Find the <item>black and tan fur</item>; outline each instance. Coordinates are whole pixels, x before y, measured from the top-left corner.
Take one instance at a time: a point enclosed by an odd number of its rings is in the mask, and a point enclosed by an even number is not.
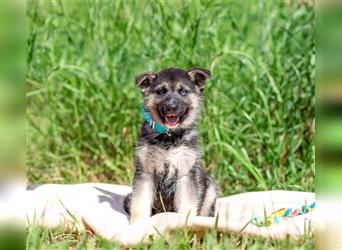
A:
[[[218,187],[215,181],[206,174],[201,162],[201,153],[198,138],[198,133],[196,122],[200,112],[201,97],[206,82],[211,76],[209,71],[197,68],[186,70],[175,68],[169,68],[156,73],[147,73],[140,75],[136,78],[136,85],[141,88],[144,99],[144,108],[153,120],[171,129],[171,134],[162,134],[155,131],[145,122],[142,127],[135,154],[135,169],[133,181],[133,192],[125,199],[125,207],[131,217],[130,222],[134,223],[139,220],[148,218],[154,214],[166,211],[171,212],[178,212],[192,215],[213,216]],[[177,124],[173,126],[174,120],[178,120]]]

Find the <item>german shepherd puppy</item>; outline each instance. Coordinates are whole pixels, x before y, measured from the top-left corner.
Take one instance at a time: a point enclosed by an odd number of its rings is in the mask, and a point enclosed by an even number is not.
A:
[[[187,70],[176,68],[169,68],[156,73],[150,72],[136,76],[135,85],[140,88],[144,99],[143,111],[151,118],[151,122],[143,122],[135,153],[135,168],[132,193],[125,198],[125,209],[130,215],[130,223],[134,223],[142,219],[148,218],[152,215],[163,212],[177,212],[190,215],[213,216],[218,192],[218,185],[206,172],[202,166],[200,146],[198,140],[198,133],[196,122],[200,112],[201,97],[205,86],[205,81],[211,78],[210,71],[198,68]],[[167,132],[163,133],[155,130],[155,123],[159,124],[166,128]]]

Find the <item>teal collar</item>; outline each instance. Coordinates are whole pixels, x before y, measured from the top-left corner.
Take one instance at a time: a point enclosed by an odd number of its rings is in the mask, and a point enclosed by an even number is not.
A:
[[[169,135],[170,135],[170,129],[152,120],[152,119],[147,113],[145,110],[143,105],[142,105],[140,110],[142,115],[143,116],[145,120],[153,130],[159,133],[165,133]]]

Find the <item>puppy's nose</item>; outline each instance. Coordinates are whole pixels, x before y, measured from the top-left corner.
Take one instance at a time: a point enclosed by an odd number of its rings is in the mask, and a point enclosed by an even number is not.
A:
[[[167,102],[166,105],[166,110],[168,113],[175,112],[177,109],[177,104],[175,100],[171,100]]]

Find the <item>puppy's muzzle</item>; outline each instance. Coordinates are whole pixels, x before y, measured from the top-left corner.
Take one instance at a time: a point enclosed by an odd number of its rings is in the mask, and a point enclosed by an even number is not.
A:
[[[175,99],[173,98],[169,98],[171,99],[166,100],[164,104],[165,114],[165,115],[172,114],[177,114],[178,109],[179,105]]]

